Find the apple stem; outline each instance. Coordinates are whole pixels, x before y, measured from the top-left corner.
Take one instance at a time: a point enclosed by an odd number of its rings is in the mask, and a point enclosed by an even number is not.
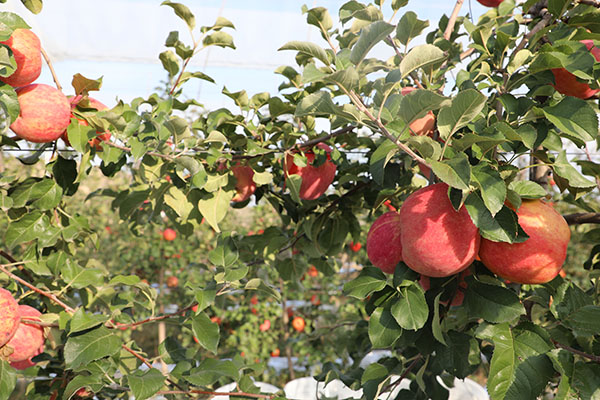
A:
[[[53,294],[40,289],[34,286],[28,282],[7,270],[5,265],[0,264],[0,271],[4,272],[7,275],[14,280],[22,284],[30,289],[35,292],[48,298],[64,309],[68,313],[72,314],[76,311],[74,309],[63,302],[56,296]]]
[[[50,70],[52,76],[56,86],[58,90],[62,92],[62,87],[59,82],[57,75],[53,67],[53,65],[50,58],[42,46],[40,50],[43,57]]]
[[[457,0],[452,13],[449,19],[446,29],[444,33],[444,39],[449,40],[454,29],[454,27],[464,0]]]

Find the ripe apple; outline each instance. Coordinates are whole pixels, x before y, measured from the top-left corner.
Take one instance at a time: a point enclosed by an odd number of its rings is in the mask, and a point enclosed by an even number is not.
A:
[[[10,363],[11,367],[12,367],[18,370],[24,370],[28,368],[32,367],[36,365],[36,363],[32,362],[32,358],[40,354],[44,351],[44,345],[42,345],[33,355],[33,356],[23,361],[12,362]]]
[[[250,309],[250,310],[252,314],[257,315],[258,313],[257,309],[253,307]]]
[[[563,68],[556,68],[551,70],[554,76],[555,80],[554,88],[560,93],[569,96],[576,97],[582,99],[587,99],[593,96],[600,91],[600,89],[591,89],[590,86],[585,83],[578,81],[575,75]],[[581,40],[581,43],[585,44],[587,48],[592,54],[599,63],[600,61],[600,47],[594,46],[593,40]]]
[[[258,297],[255,295],[251,297],[250,302],[251,304],[256,305],[258,304]]]
[[[292,307],[288,307],[286,308],[286,312],[288,319],[289,319],[293,317],[294,311]]]
[[[175,276],[169,276],[167,279],[167,287],[172,288],[176,288],[178,285],[178,278]]]
[[[269,319],[265,319],[263,323],[259,325],[259,330],[262,332],[264,332],[270,329],[271,325],[270,321]]]
[[[370,228],[367,237],[367,256],[372,264],[386,273],[393,274],[397,265],[402,259],[401,229],[400,216],[396,211],[390,211],[377,218]]]
[[[111,138],[111,133],[107,131],[105,132],[100,132],[96,131],[97,137],[93,139],[89,140],[89,145],[97,150],[101,150],[102,148],[100,144],[101,141],[107,141]],[[100,111],[108,109],[108,107],[99,101],[93,98],[88,97],[89,108],[96,109],[94,110]],[[83,100],[83,96],[79,95],[74,97],[69,95],[71,110],[75,109],[79,103]],[[70,146],[70,143],[68,137],[66,129],[61,137],[66,144]],[[84,119],[76,118],[81,126],[89,126],[88,122]],[[75,117],[71,112],[71,118]],[[150,201],[145,202],[145,204]]]
[[[315,306],[317,306],[321,304],[320,300],[317,296],[316,294],[313,294],[310,299],[311,303]]]
[[[91,397],[93,393],[88,390],[84,387],[81,388],[75,392],[75,396],[77,396],[80,398],[87,398]]]
[[[435,117],[432,111],[429,111],[425,116],[415,120],[409,125],[410,133],[414,135],[421,136],[433,136],[434,131],[435,127]],[[418,89],[412,87],[404,87],[401,91],[402,97],[413,91]]]
[[[485,6],[490,7],[497,7],[505,0],[477,0],[479,3]]]
[[[194,304],[196,305],[192,306],[191,310],[194,312],[197,312],[198,310],[198,304]]]
[[[350,249],[354,252],[358,252],[362,247],[362,244],[360,242],[354,243],[355,242],[350,242],[349,245]]]
[[[305,325],[305,321],[302,317],[296,316],[292,321],[292,327],[298,332],[300,332],[304,331]]]
[[[275,349],[270,353],[271,357],[279,357],[280,355],[280,350],[277,348]]]
[[[300,167],[295,164],[292,155],[288,154],[286,158],[287,175],[299,175],[302,179],[299,195],[301,199],[308,200],[314,200],[318,198],[324,193],[334,180],[336,170],[336,166],[331,160],[330,154],[331,148],[324,143],[320,143],[315,146],[327,152],[327,160],[322,164],[318,166],[314,166],[315,156],[311,149],[305,152],[307,163],[306,167]]]
[[[401,242],[402,250],[402,260],[412,269],[421,274],[432,277],[446,277],[457,273],[467,268],[474,260],[479,250],[480,242],[480,236],[477,228],[473,223],[464,205],[459,211],[455,211],[448,197],[448,186],[444,183],[438,183],[418,190],[410,195],[403,204],[400,210],[400,217],[399,221],[402,228]]]
[[[163,235],[163,239],[167,241],[172,241],[176,239],[177,234],[175,230],[171,228],[168,228],[164,230],[162,234]]]
[[[210,318],[211,322],[216,323],[218,325],[220,325],[222,321],[220,317],[216,316],[214,316]]]
[[[310,277],[316,277],[318,276],[318,272],[317,268],[313,265],[311,265],[308,270],[307,273]]]
[[[19,305],[10,292],[6,289],[0,288],[0,314],[3,318],[0,318],[0,347],[4,346],[14,335],[18,329],[20,320]]]
[[[13,348],[13,353],[9,355],[8,360],[11,362],[15,362],[24,361],[36,355],[36,353],[44,343],[44,334],[43,329],[40,325],[27,324],[26,321],[21,321],[15,334],[7,344],[7,345]],[[36,309],[26,305],[19,305],[19,313],[21,318],[26,317],[29,319],[39,320],[39,318],[42,314]]]
[[[26,86],[18,88],[16,91],[20,108],[20,113],[16,120],[10,125],[11,130],[19,137],[31,142],[42,143],[51,142],[59,138],[70,123],[70,106],[67,97],[60,91],[48,85],[42,84],[31,84]]]
[[[231,168],[234,175],[237,181],[235,187],[237,194],[233,197],[232,202],[241,202],[246,200],[255,192],[256,188],[256,184],[253,180],[254,172],[252,168],[248,166],[238,163]]]
[[[564,218],[549,204],[541,200],[524,200],[517,212],[519,225],[530,236],[525,242],[512,244],[501,242],[494,242],[486,239],[482,239],[479,255],[484,265],[498,276],[516,283],[531,284],[545,283],[555,278],[559,273],[566,258],[566,253],[571,233],[568,225]]]
[[[19,87],[27,85],[33,82],[39,77],[42,68],[41,45],[38,36],[29,29],[15,29],[9,39],[0,43],[7,45],[12,50],[16,63],[16,70],[8,77],[0,77],[0,81],[5,83],[14,87]]]

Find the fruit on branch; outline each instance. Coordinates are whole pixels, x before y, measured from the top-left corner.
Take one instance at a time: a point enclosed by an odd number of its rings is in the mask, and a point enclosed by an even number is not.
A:
[[[4,346],[13,337],[16,332],[20,322],[19,305],[10,292],[6,289],[0,288],[0,347]]]
[[[292,321],[292,327],[298,332],[303,332],[306,324],[305,321],[302,317],[296,316]]]
[[[258,297],[255,295],[251,297],[250,302],[251,304],[256,305],[258,304]]]
[[[425,116],[415,120],[409,125],[410,133],[414,135],[421,136],[433,136],[435,128],[435,117],[432,111],[429,111]],[[401,91],[402,97],[413,91],[418,89],[412,87],[404,87]]]
[[[235,186],[236,194],[231,201],[236,202],[241,202],[246,200],[255,192],[256,188],[256,184],[253,180],[254,172],[252,168],[248,166],[238,163],[231,168],[235,178],[236,178],[236,184]]]
[[[307,273],[310,277],[316,277],[318,276],[318,272],[317,268],[313,265],[311,265],[308,270]]]
[[[0,77],[0,81],[5,83],[14,87],[19,87],[27,85],[33,82],[39,77],[42,68],[41,45],[38,36],[29,29],[16,29],[9,39],[0,43],[7,45],[12,50],[16,64],[16,69],[9,77]]]
[[[541,200],[525,200],[517,211],[518,221],[521,227],[529,237],[525,242],[517,243],[494,242],[486,239],[482,240],[479,255],[484,265],[498,276],[516,283],[527,284],[536,284],[548,282],[556,277],[559,273],[566,258],[567,247],[569,242],[571,233],[568,225],[564,218],[549,204]]]
[[[286,157],[287,175],[299,175],[302,179],[299,195],[301,199],[308,200],[314,200],[318,198],[324,193],[334,180],[336,170],[336,166],[331,160],[330,154],[332,149],[324,143],[320,143],[315,146],[327,152],[327,160],[320,165],[315,166],[315,155],[313,151],[309,150],[305,152],[307,161],[307,165],[303,167],[297,166],[294,162],[293,155],[289,154]]]
[[[399,222],[402,227],[401,243],[402,249],[402,259],[410,268],[419,273],[431,277],[446,277],[457,273],[467,268],[474,260],[479,250],[480,236],[477,228],[473,223],[467,211],[463,205],[458,212],[453,207],[448,197],[448,186],[444,183],[438,183],[418,190],[410,195],[403,204],[400,210],[400,217]]]
[[[43,143],[51,142],[59,138],[65,130],[69,124],[71,115],[69,102],[66,96],[58,90],[48,85],[42,84],[32,84],[16,89],[20,110],[20,114],[10,127],[17,136],[30,142]]]
[[[371,263],[386,273],[392,274],[395,270],[396,266],[402,259],[401,229],[400,216],[397,212],[391,211],[379,216],[371,226],[367,235],[367,255]]]
[[[92,396],[94,394],[88,390],[84,387],[81,388],[75,392],[75,396],[78,396],[78,398],[88,398]]]
[[[270,352],[271,357],[278,357],[280,356],[280,352],[279,348],[277,348]]]
[[[22,318],[25,318],[40,321],[39,316],[43,315],[36,309],[26,305],[19,305],[19,314],[21,318],[21,321],[15,334],[6,345],[12,347],[13,351],[8,357],[9,362],[17,362],[24,361],[36,355],[38,350],[44,345],[44,335],[43,328],[39,325],[29,324]]]
[[[354,252],[358,252],[362,247],[362,244],[360,242],[354,243],[355,242],[350,242],[349,245],[350,249]]]
[[[178,278],[175,276],[169,276],[167,279],[167,287],[172,288],[176,288],[178,285]]]
[[[100,144],[101,141],[109,141],[111,134],[109,131],[104,132],[100,132],[96,131],[97,137],[93,139],[89,140],[89,145],[97,150],[101,150],[102,148]],[[99,111],[108,109],[108,107],[99,101],[93,98],[87,97],[88,103],[85,107]],[[73,96],[69,96],[71,108],[73,110],[82,102],[83,96],[79,95],[74,97]],[[86,120],[75,117],[71,112],[71,118],[76,118],[81,126],[90,126]],[[61,137],[66,144],[70,146],[70,142],[68,138],[67,131],[65,130]]]
[[[497,7],[505,0],[477,0],[479,3],[485,6],[490,7]]]
[[[321,304],[320,300],[316,294],[313,294],[311,297],[310,302],[315,306],[319,306]]]
[[[166,228],[162,233],[163,239],[167,241],[171,241],[175,240],[177,235],[175,230],[171,228]]]
[[[265,319],[263,323],[259,325],[259,330],[262,332],[264,332],[270,329],[271,325],[270,321],[269,319]]]
[[[32,358],[40,354],[44,351],[44,345],[42,345],[35,353],[33,356],[23,361],[12,362],[10,363],[11,367],[12,367],[18,370],[24,370],[28,368],[32,367],[36,365],[36,363],[32,361]]]
[[[214,316],[210,318],[211,322],[216,323],[214,324],[220,325],[222,321],[220,317],[216,316]]]
[[[472,273],[468,270],[464,270],[458,277],[459,281],[457,289],[452,298],[450,305],[453,306],[461,306],[464,300],[465,292],[467,285],[464,278]],[[419,283],[424,290],[427,291],[431,288],[431,281],[429,276],[421,275]],[[448,305],[448,301],[440,301],[440,303],[444,305]]]
[[[551,70],[554,76],[555,80],[554,88],[560,93],[564,95],[576,97],[582,99],[587,99],[600,92],[600,89],[591,89],[590,86],[577,80],[576,76],[564,68],[556,68]],[[592,54],[599,63],[600,61],[600,47],[594,46],[593,40],[581,40],[581,44],[582,42]]]

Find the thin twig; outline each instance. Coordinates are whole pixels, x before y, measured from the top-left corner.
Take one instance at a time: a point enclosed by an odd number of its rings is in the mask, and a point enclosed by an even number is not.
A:
[[[263,399],[271,399],[278,396],[274,395],[269,395],[257,394],[242,392],[216,392],[212,391],[192,390],[187,391],[181,390],[183,391],[160,391],[156,393],[157,395],[180,394],[188,394],[186,395],[195,394],[202,394],[214,396],[230,396],[247,397]]]
[[[552,14],[546,9],[541,10],[542,20],[536,24],[534,28],[524,37],[514,50],[512,54],[517,54],[520,50],[524,49],[527,44],[531,38],[541,30],[546,27],[552,18]]]
[[[62,91],[62,87],[59,82],[57,75],[54,70],[53,65],[48,55],[45,50],[41,46],[40,50],[43,57],[48,66],[56,86],[59,91]]]
[[[564,349],[572,353],[588,359],[594,362],[599,363],[600,363],[600,356],[589,354],[579,350],[575,349],[574,348],[560,343],[554,340],[552,340],[552,341],[555,346],[555,347]]]
[[[563,215],[564,219],[566,220],[569,225],[588,224],[588,223],[593,224],[600,224],[600,213],[574,213],[576,214]]]
[[[128,347],[124,344],[122,344],[122,348],[144,363],[148,368],[152,369],[153,367],[146,358],[145,358],[135,351]],[[165,378],[168,382],[182,391],[184,391],[184,389],[179,385],[168,377]]]
[[[22,284],[35,292],[48,298],[64,309],[69,313],[74,313],[75,311],[74,309],[63,302],[59,299],[53,294],[40,289],[34,286],[28,282],[7,270],[4,265],[0,265],[0,270],[16,281]]]
[[[119,149],[126,152],[130,153],[132,152],[131,148],[126,147],[110,141],[106,141],[108,142],[105,142],[108,146]],[[152,156],[158,157],[169,161],[174,161],[174,158],[171,156],[159,153],[153,152],[146,152],[145,154]]]
[[[56,323],[49,323],[34,319],[30,317],[24,316],[26,317],[21,317],[21,322],[28,325],[36,325],[44,327],[51,327],[58,328],[60,324]]]
[[[402,380],[406,378],[411,371],[422,357],[423,356],[419,353],[416,357],[400,376],[398,380],[393,383],[391,383],[384,388],[381,392],[382,393],[393,390],[397,385],[399,385]]]
[[[454,29],[454,27],[464,0],[457,0],[452,13],[448,22],[448,24],[444,33],[444,39],[449,40]]]
[[[178,317],[198,304],[199,303],[193,303],[187,307],[180,309],[176,312],[148,318],[143,320],[127,324],[121,324],[115,325],[109,322],[107,322],[105,326],[112,329],[122,329],[134,327],[148,323],[153,322],[159,321],[175,317]]]

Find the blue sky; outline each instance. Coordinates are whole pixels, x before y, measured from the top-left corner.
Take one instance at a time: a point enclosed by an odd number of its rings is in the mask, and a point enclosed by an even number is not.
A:
[[[158,59],[158,54],[165,50],[164,41],[170,31],[179,30],[184,41],[190,41],[186,26],[174,14],[170,7],[160,6],[161,0],[45,0],[43,13],[35,16],[24,10],[19,0],[9,0],[5,5],[0,5],[0,10],[15,11],[22,15],[40,37],[44,46],[52,59],[65,93],[70,94],[70,84],[73,74],[79,73],[91,78],[103,77],[103,89],[93,96],[109,106],[113,106],[117,98],[127,101],[140,96],[149,96],[166,76]],[[304,3],[310,8],[317,6],[327,7],[335,18],[338,8],[347,1],[329,0],[181,0],[195,13],[198,26],[212,24],[218,15],[229,18],[237,28],[232,33],[238,50],[213,48],[198,55],[189,66],[191,71],[201,70],[213,77],[217,84],[195,81],[187,85],[186,95],[194,98],[211,108],[231,105],[230,101],[220,93],[224,85],[231,91],[247,90],[249,94],[265,91],[275,93],[283,78],[272,71],[280,65],[294,65],[294,51],[277,52],[279,47],[291,40],[313,40],[324,45],[316,29],[307,25],[300,9]],[[429,19],[434,26],[442,13],[450,14],[454,5],[452,0],[413,0],[402,11],[413,10],[422,19]],[[475,1],[471,0],[473,13],[477,16],[486,10]],[[47,67],[38,82],[53,84]],[[462,8],[462,16],[469,11],[468,0]],[[400,12],[394,22],[400,18]]]

